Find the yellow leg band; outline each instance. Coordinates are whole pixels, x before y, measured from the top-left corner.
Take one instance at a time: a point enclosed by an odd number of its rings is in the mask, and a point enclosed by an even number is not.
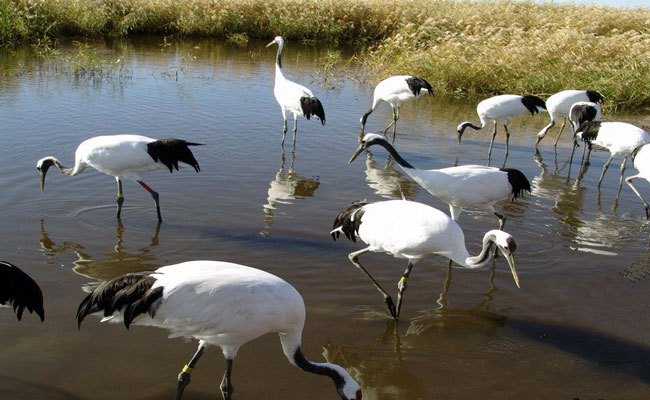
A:
[[[400,280],[400,282],[405,282],[409,279],[406,277],[402,276]]]
[[[118,193],[117,197],[119,198],[123,198],[125,196],[123,194],[119,193]]]
[[[187,365],[184,366],[182,371],[185,373],[191,374],[193,370],[193,368],[192,368]]]

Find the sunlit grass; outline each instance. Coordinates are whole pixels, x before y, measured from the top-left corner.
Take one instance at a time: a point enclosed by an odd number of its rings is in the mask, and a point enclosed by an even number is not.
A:
[[[650,9],[621,9],[574,5],[536,4],[532,2],[498,1],[412,0],[283,0],[0,0],[0,44],[6,46],[26,43],[47,48],[55,46],[58,39],[104,36],[116,37],[142,33],[191,36],[221,36],[242,46],[251,38],[269,39],[279,33],[290,39],[319,43],[351,42],[369,44],[371,49],[358,57],[371,78],[376,81],[391,74],[408,73],[422,76],[433,84],[438,93],[455,96],[486,96],[499,93],[530,93],[546,96],[563,89],[578,88],[598,90],[607,98],[606,107],[610,109],[633,110],[650,105]],[[323,67],[330,68],[336,61],[332,54]]]

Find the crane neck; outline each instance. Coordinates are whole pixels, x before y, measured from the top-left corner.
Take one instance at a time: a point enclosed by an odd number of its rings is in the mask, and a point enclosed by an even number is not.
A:
[[[280,42],[279,44],[278,42],[278,49],[276,55],[275,71],[276,73],[276,80],[280,78],[284,78],[282,71],[282,60],[281,60],[283,48],[284,46],[284,42]]]
[[[485,265],[489,263],[494,252],[494,244],[495,236],[488,232],[483,239],[483,243],[481,251],[477,256],[470,256],[466,249],[464,253],[468,253],[464,260],[464,263],[459,262],[455,259],[454,261],[464,266],[464,267],[472,269],[484,267]]]
[[[394,159],[399,166],[403,168],[409,172],[408,170],[412,170],[416,169],[401,156],[392,145],[385,140],[381,140],[373,143],[381,146],[385,148],[388,152]]]

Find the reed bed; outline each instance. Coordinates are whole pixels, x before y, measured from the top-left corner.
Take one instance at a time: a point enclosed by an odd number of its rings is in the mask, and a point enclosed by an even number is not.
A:
[[[532,93],[545,96],[566,88],[581,88],[599,90],[607,98],[606,107],[611,110],[636,110],[650,106],[650,8],[633,9],[507,1],[401,0],[152,0],[0,0],[0,45],[7,46],[28,43],[38,46],[55,44],[60,38],[109,36],[116,37],[144,33],[190,36],[222,36],[241,43],[248,38],[270,38],[280,33],[290,39],[324,43],[350,42],[366,44],[368,49],[359,53],[358,60],[374,81],[397,72],[415,74],[427,78],[440,93],[460,97],[478,97],[501,93]]]

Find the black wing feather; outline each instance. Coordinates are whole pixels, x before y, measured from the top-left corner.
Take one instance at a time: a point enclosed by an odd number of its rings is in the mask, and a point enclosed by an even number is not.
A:
[[[508,180],[511,185],[512,189],[512,199],[513,201],[518,197],[522,195],[524,191],[530,192],[531,188],[530,183],[524,174],[520,171],[516,169],[506,168],[501,168],[500,170],[507,173]]]
[[[417,77],[411,77],[406,79],[407,84],[411,92],[416,96],[418,96],[423,88],[427,89],[429,95],[433,95],[433,89],[429,83],[425,79]]]
[[[522,97],[522,102],[525,107],[531,112],[531,115],[535,115],[541,111],[539,108],[546,109],[545,102],[540,98],[536,96],[532,95],[527,95]]]
[[[302,112],[308,120],[313,116],[318,117],[323,125],[325,125],[325,114],[324,109],[321,103],[318,98],[314,97],[309,97],[305,96],[300,98],[301,108]]]
[[[362,207],[370,203],[364,201],[355,201],[338,215],[335,220],[333,226],[333,230],[331,233],[333,239],[336,240],[340,235],[341,230],[349,240],[356,243],[356,239],[358,234],[359,228],[362,222],[362,217],[364,213]]]
[[[173,172],[173,168],[178,169],[178,161],[183,162],[193,167],[197,173],[200,171],[200,166],[188,146],[195,146],[203,144],[189,142],[179,139],[168,138],[166,139],[160,139],[150,143],[147,146],[147,152],[155,162],[160,162],[169,168],[170,172]]]
[[[147,312],[153,317],[155,310],[152,304],[161,297],[163,292],[163,288],[159,287],[151,291],[151,289],[156,279],[151,276],[151,271],[134,273],[121,276],[103,283],[85,298],[80,304],[77,313],[78,327],[87,315],[103,311],[104,316],[110,316],[116,311],[120,311],[123,315],[124,323],[128,329],[134,318],[141,314]]]
[[[597,115],[597,109],[590,105],[581,104],[583,105],[576,106],[571,108],[571,113],[569,117],[571,121],[577,122],[577,126],[581,126],[585,122],[594,120]]]
[[[22,319],[25,308],[31,313],[35,312],[40,318],[44,322],[43,294],[37,283],[28,275],[16,266],[6,261],[0,261],[0,304],[8,304],[12,306],[18,320]]]
[[[590,101],[596,103],[602,102],[604,99],[604,98],[599,92],[595,91],[587,90],[586,93],[589,100]]]

